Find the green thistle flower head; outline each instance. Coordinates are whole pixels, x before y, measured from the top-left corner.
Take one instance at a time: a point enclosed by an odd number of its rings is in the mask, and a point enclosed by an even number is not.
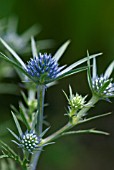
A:
[[[84,98],[80,95],[76,93],[75,97],[74,95],[72,95],[72,99],[70,96],[69,103],[70,107],[75,110],[79,110],[83,108],[85,103],[85,98]]]
[[[69,106],[68,107],[69,111],[68,115],[71,117],[77,114],[77,112],[81,109],[86,106],[85,101],[85,100],[87,96],[83,97],[77,93],[76,94],[75,96],[72,92],[71,86],[69,86],[70,95],[69,99],[66,93],[64,92],[65,95],[68,101]]]

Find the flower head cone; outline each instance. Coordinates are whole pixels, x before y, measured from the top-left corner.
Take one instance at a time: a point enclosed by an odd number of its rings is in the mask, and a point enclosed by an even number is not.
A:
[[[28,131],[24,134],[23,134],[21,139],[20,140],[20,147],[21,147],[29,152],[31,152],[37,149],[38,148],[38,144],[40,144],[41,140],[40,136],[39,138],[33,131],[28,132]]]
[[[107,98],[107,99],[111,97],[114,97],[114,87],[113,78],[110,78],[110,74],[111,75],[114,68],[114,61],[112,62],[106,70],[104,74],[103,76],[103,74],[100,76],[97,75],[96,60],[94,57],[93,62],[93,68],[92,83],[92,89],[93,93],[99,97],[100,98]]]
[[[29,61],[27,67],[26,65],[27,69],[27,73],[31,76],[37,81],[42,84],[42,83],[46,83],[44,82],[52,80],[56,78],[60,72],[60,70],[64,67],[58,67],[58,65],[57,61],[53,58],[52,57],[50,53],[49,55],[45,53],[46,54],[43,54],[39,53],[38,56],[33,58]]]
[[[84,102],[85,104],[84,98],[80,95],[76,93],[76,95],[71,98],[73,99],[70,99],[69,103],[72,108],[78,110],[79,110],[84,107]]]
[[[76,94],[75,96],[72,92],[71,86],[69,86],[70,95],[69,99],[65,92],[64,93],[68,101],[69,107],[68,106],[69,110],[68,116],[69,115],[71,117],[77,114],[78,111],[82,109],[82,108],[86,106],[85,102],[87,102],[85,100],[87,96],[83,97],[77,93]]]

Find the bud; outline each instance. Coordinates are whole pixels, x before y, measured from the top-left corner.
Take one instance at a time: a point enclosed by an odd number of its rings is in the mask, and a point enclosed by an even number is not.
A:
[[[74,110],[79,110],[83,108],[84,107],[85,99],[86,98],[84,98],[80,95],[76,93],[75,97],[73,94],[72,97],[70,97],[69,103],[70,107]]]
[[[23,135],[20,141],[20,146],[29,152],[31,152],[38,148],[39,143],[40,145],[41,139],[41,138],[37,136],[34,132],[30,131],[32,132],[27,132],[24,134]]]
[[[68,101],[69,107],[68,105],[69,110],[68,115],[71,117],[78,114],[77,113],[77,112],[82,109],[82,108],[86,106],[85,102],[85,98],[88,96],[83,97],[77,93],[76,94],[75,96],[72,92],[71,86],[69,86],[70,95],[69,99],[66,93],[64,92],[65,95]]]

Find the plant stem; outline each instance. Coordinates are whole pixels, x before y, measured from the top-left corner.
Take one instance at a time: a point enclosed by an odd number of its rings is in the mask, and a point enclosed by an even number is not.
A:
[[[39,136],[42,132],[43,124],[43,117],[44,107],[44,103],[45,89],[45,85],[38,85],[38,87],[37,91],[38,89],[37,94],[38,108],[38,112],[37,125],[36,130]]]
[[[44,139],[43,140],[43,144],[50,142],[55,139],[60,137],[62,133],[68,130],[74,126],[69,122],[67,124],[57,131],[48,137]]]
[[[97,96],[93,96],[88,103],[89,104],[90,102],[91,106],[90,107],[86,107],[79,111],[77,117],[77,122],[76,120],[75,124],[72,124],[69,122],[64,126],[56,132],[51,135],[48,137],[44,139],[43,140],[43,144],[50,142],[57,138],[59,138],[62,134],[64,132],[70,129],[78,124],[81,117],[86,113],[87,113],[87,112],[90,108],[94,106],[94,104],[98,102],[99,98]]]
[[[93,105],[99,101],[99,97],[95,95],[94,94],[90,100],[89,99],[88,105],[90,105],[90,107],[86,107],[81,110],[80,111],[77,116],[79,117],[77,118],[81,118],[85,113],[87,113],[88,110],[92,107],[93,107],[95,106]]]
[[[38,135],[39,137],[41,133],[42,133],[43,125],[43,119],[44,105],[45,88],[45,86],[43,85],[38,85],[37,92],[38,109],[38,113],[37,122],[36,131]],[[41,147],[40,150],[39,150],[35,153],[33,155],[31,159],[31,170],[35,170],[41,153],[41,149],[42,149]]]

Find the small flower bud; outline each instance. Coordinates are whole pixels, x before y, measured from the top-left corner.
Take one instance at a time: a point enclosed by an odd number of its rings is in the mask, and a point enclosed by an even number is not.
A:
[[[64,92],[65,95],[68,101],[69,105],[68,109],[69,108],[68,116],[71,117],[78,114],[76,113],[81,109],[86,106],[85,102],[85,98],[88,96],[83,97],[80,95],[76,93],[76,95],[73,94],[72,91],[71,87],[69,86],[70,95],[69,99],[66,93]]]
[[[76,93],[76,96],[72,95],[72,98],[70,98],[69,103],[69,104],[71,108],[72,109],[77,111],[78,110],[82,109],[84,107],[85,99],[86,98],[84,98],[80,95]]]
[[[22,148],[23,148],[29,152],[31,152],[36,149],[38,148],[38,144],[40,144],[41,140],[41,138],[37,136],[34,132],[26,132],[22,137],[21,141],[20,139],[20,144]]]

